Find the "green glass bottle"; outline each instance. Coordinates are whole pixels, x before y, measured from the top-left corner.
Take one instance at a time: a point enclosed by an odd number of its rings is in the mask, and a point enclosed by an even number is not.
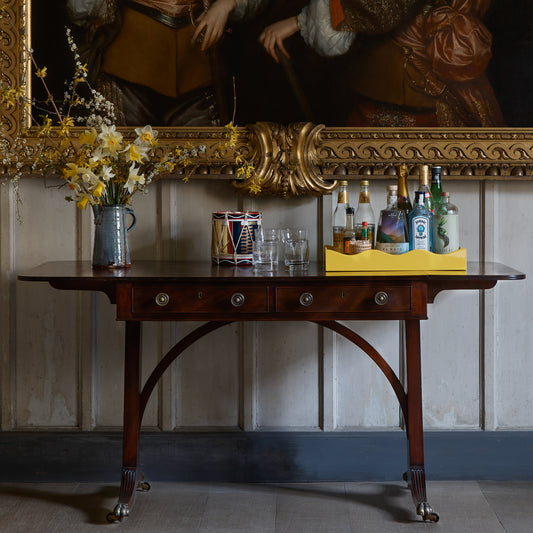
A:
[[[433,166],[431,170],[432,174],[431,187],[431,194],[433,206],[433,211],[436,212],[438,205],[441,200],[442,186],[441,179],[442,171],[442,167],[438,166]]]

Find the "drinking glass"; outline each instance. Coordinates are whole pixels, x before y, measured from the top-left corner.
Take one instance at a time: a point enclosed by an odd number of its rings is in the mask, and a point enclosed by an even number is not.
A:
[[[252,262],[255,270],[260,271],[272,271],[277,269],[278,264],[280,241],[280,230],[273,228],[264,228],[260,225],[255,231],[253,246],[253,258]]]
[[[304,270],[308,268],[309,264],[309,243],[307,237],[307,230],[304,228],[288,228],[283,231],[283,235],[285,262],[285,266],[290,270]]]

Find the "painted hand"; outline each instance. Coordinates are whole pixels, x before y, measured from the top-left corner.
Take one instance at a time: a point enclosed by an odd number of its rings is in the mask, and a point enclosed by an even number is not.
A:
[[[197,20],[197,26],[191,41],[193,45],[199,45],[202,51],[205,51],[219,41],[223,34],[229,15],[236,7],[236,0],[216,0],[208,10],[200,15]]]
[[[284,46],[284,40],[299,31],[297,16],[295,16],[279,21],[265,28],[259,37],[259,41],[264,47],[268,54],[272,56],[276,62],[279,62],[278,55],[278,50],[288,58],[289,55]]]

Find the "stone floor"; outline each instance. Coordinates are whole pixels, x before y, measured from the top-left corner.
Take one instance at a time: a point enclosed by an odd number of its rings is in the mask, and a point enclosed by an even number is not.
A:
[[[409,492],[403,483],[392,482],[376,483],[325,483],[265,485],[255,484],[153,483],[151,491],[138,494],[131,516],[121,523],[107,524],[105,515],[114,506],[118,493],[117,485],[95,484],[48,484],[0,483],[0,533],[21,533],[84,532],[108,530],[149,533],[175,532],[180,533],[264,533],[392,533],[432,531],[442,533],[528,533],[533,531],[533,482],[446,481],[428,483],[429,502],[440,515],[438,524],[424,523],[416,516]]]

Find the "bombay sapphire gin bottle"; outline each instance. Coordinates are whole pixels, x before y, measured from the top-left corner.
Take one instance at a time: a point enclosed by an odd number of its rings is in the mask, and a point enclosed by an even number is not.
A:
[[[417,191],[415,194],[415,205],[413,209],[409,214],[408,218],[409,240],[409,250],[415,250],[421,249],[432,252],[433,248],[433,216],[431,212],[425,205],[425,191]]]

